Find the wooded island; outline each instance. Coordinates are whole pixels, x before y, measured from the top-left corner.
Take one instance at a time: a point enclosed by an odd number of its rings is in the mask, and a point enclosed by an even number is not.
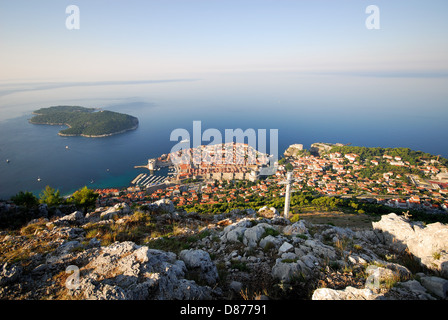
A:
[[[139,123],[136,117],[121,113],[104,110],[100,110],[93,108],[88,108],[77,106],[53,106],[55,107],[42,108],[33,112],[34,116],[29,122],[33,124],[64,125],[68,126],[68,128],[60,131],[58,134],[64,136],[104,137],[136,129]]]

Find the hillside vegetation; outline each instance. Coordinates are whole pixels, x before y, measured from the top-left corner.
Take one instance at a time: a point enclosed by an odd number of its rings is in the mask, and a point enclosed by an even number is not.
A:
[[[334,146],[330,149],[329,153],[338,152],[343,155],[351,153],[357,154],[363,160],[372,160],[383,157],[385,155],[393,157],[400,157],[404,161],[410,162],[410,165],[418,165],[425,161],[435,160],[438,159],[438,162],[444,166],[448,166],[448,159],[439,156],[435,156],[431,154],[420,151],[411,150],[410,148],[393,148],[371,147],[349,146]]]

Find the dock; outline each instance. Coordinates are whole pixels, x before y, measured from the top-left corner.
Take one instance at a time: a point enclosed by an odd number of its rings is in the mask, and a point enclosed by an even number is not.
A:
[[[144,187],[146,188],[158,185],[164,184],[169,178],[164,176],[160,176],[152,174],[139,174],[137,177],[132,180],[131,184],[135,186]]]
[[[144,168],[149,169],[148,165],[137,165],[133,167],[137,169],[138,168]]]

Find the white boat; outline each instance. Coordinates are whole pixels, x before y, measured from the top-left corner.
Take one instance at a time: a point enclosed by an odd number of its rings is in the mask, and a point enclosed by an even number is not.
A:
[[[39,182],[42,180],[40,179],[42,178],[38,177],[37,180]]]

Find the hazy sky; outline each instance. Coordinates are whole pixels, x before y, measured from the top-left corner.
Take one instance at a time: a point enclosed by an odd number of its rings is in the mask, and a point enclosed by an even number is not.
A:
[[[272,71],[384,73],[403,73],[432,75],[438,73],[448,74],[448,0],[368,0],[158,0],[114,0],[73,0],[69,1],[41,0],[0,0],[0,82],[50,81],[116,81],[158,79],[174,77],[187,77],[211,72]],[[80,30],[66,29],[66,7],[75,4],[80,10]],[[366,29],[366,7],[372,4],[380,9],[380,30]]]

